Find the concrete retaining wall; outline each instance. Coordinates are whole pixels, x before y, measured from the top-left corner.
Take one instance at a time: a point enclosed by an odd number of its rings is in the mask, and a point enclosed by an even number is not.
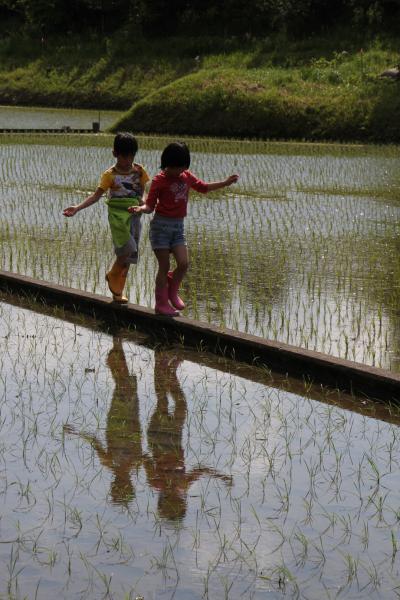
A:
[[[129,326],[152,333],[156,337],[171,340],[178,340],[184,344],[249,363],[264,364],[273,371],[307,379],[348,392],[391,402],[400,402],[400,375],[388,371],[269,340],[228,329],[224,329],[182,317],[170,318],[155,315],[154,310],[131,304],[121,306],[112,302],[110,298],[30,278],[26,276],[0,271],[0,289],[30,295],[38,300],[78,311],[108,322],[117,327]]]

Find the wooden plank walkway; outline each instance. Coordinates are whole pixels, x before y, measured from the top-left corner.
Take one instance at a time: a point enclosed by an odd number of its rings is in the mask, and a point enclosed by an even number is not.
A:
[[[222,328],[182,317],[169,318],[158,315],[151,309],[132,304],[120,305],[113,303],[110,298],[0,270],[0,288],[7,291],[31,296],[50,305],[60,306],[80,312],[105,321],[116,327],[130,326],[140,330],[148,331],[158,337],[172,341],[177,340],[190,347],[195,347],[252,364],[263,364],[273,371],[298,377],[348,392],[390,402],[400,402],[400,375],[381,369],[342,359],[236,331]]]

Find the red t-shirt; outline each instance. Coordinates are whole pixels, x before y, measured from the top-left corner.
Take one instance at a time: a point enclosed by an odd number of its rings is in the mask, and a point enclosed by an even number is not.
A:
[[[186,170],[176,177],[167,176],[163,170],[153,178],[147,198],[146,205],[158,214],[169,217],[176,218],[182,218],[186,216],[189,191],[192,188],[199,192],[204,193],[208,192],[208,185],[203,181],[194,176],[190,171]]]

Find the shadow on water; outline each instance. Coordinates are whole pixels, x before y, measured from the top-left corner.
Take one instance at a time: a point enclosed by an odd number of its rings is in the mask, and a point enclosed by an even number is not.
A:
[[[93,446],[102,465],[111,471],[113,476],[110,492],[111,502],[115,504],[126,505],[136,497],[131,475],[134,470],[137,474],[142,465],[145,470],[148,483],[158,494],[158,513],[161,518],[173,521],[180,521],[185,517],[187,506],[187,496],[190,486],[204,475],[221,479],[230,485],[231,478],[219,473],[215,470],[201,465],[189,471],[186,470],[183,443],[183,431],[187,415],[187,402],[178,379],[177,370],[183,359],[174,349],[165,349],[155,348],[154,353],[154,382],[156,398],[156,404],[147,429],[147,440],[150,452],[143,452],[142,433],[140,421],[140,409],[136,376],[129,373],[123,346],[123,337],[113,336],[113,345],[107,357],[107,363],[113,378],[115,386],[107,418],[105,447],[96,435],[83,431],[78,431],[71,425],[64,425],[64,431],[69,434],[78,435]],[[170,407],[169,398],[173,399],[173,408]]]

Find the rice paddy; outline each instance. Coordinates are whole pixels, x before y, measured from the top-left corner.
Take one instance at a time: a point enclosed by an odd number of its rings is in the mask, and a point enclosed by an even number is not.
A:
[[[139,332],[109,331],[98,321],[0,294],[0,600],[96,600],[305,599],[397,599],[400,594],[399,530],[400,526],[400,408],[384,405],[275,375],[262,367],[251,367],[177,346],[162,347]],[[190,141],[193,172],[211,182],[237,171],[241,179],[236,186],[206,196],[191,195],[186,228],[192,265],[181,294],[188,302],[187,316],[393,370],[400,371],[398,258],[400,217],[398,147],[285,144],[198,139]],[[77,203],[96,187],[100,173],[110,165],[112,136],[0,136],[1,269],[107,295],[104,275],[113,255],[103,201],[70,219],[62,217],[62,208]],[[130,272],[128,294],[132,303],[153,304],[155,263],[148,241],[149,217],[145,217],[139,265]],[[166,139],[139,137],[139,161],[155,175]]]
[[[241,175],[237,185],[204,197],[192,193],[186,227],[192,265],[182,290],[188,305],[185,315],[250,333],[396,371],[399,367],[398,323],[399,285],[398,247],[400,215],[398,161],[398,149],[394,147],[341,146],[198,140],[191,140],[193,172],[209,181],[220,179],[234,171]],[[68,220],[62,217],[62,209],[81,200],[96,187],[100,173],[112,163],[111,136],[4,137],[1,141],[0,189],[3,210],[0,232],[3,269],[107,295],[104,277],[113,255],[108,228],[106,207],[102,201]],[[155,262],[148,240],[149,217],[145,215],[140,264],[130,272],[128,293],[131,302],[153,306]],[[154,175],[158,170],[160,152],[167,139],[139,137],[140,150],[137,159]]]
[[[398,545],[400,510],[399,476],[400,410],[342,396],[335,392],[290,381],[274,381],[264,369],[247,367],[177,347],[163,348],[149,345],[143,335],[121,332],[111,335],[98,326],[64,314],[67,320],[12,304],[4,295],[0,304],[1,375],[0,464],[0,598],[164,599],[237,598],[397,598],[400,582]]]

